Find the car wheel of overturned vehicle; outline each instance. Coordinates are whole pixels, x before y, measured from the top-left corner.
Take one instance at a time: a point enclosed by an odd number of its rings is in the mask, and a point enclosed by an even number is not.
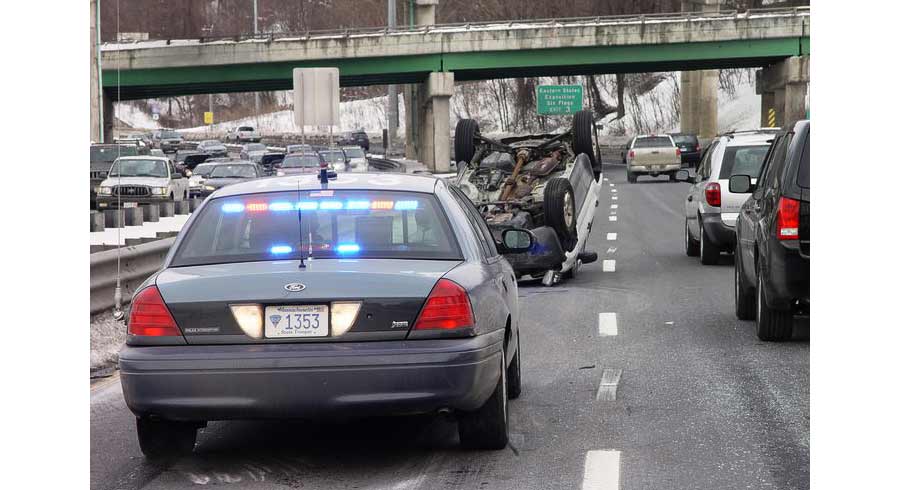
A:
[[[597,163],[593,147],[593,117],[591,111],[587,110],[577,111],[574,117],[573,124],[573,130],[574,134],[573,143],[573,149],[576,155],[583,153],[587,154],[590,159],[592,168],[597,168]]]
[[[544,202],[547,224],[556,231],[564,248],[569,252],[573,249],[577,240],[576,219],[574,192],[571,184],[568,180],[561,178],[554,178],[547,182],[544,192]]]
[[[471,162],[475,152],[475,135],[480,132],[478,123],[474,120],[470,119],[462,119],[457,123],[455,131],[454,151],[455,158],[457,162]]]

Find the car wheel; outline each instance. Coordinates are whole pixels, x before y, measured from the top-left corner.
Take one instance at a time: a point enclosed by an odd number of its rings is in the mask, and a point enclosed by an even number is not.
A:
[[[544,192],[544,202],[545,220],[548,226],[554,229],[559,237],[562,245],[568,252],[573,249],[577,240],[576,221],[576,214],[574,193],[571,183],[565,178],[553,178],[547,182]]]
[[[675,182],[676,180],[675,173],[671,173],[667,176],[669,176],[669,181],[671,182]]]
[[[783,311],[772,309],[767,305],[763,276],[759,266],[757,266],[756,322],[757,330],[757,336],[760,340],[767,341],[784,341],[791,338],[793,326],[793,314],[789,311]]]
[[[482,449],[497,450],[505,448],[508,442],[508,406],[505,352],[501,351],[501,375],[489,399],[478,409],[472,412],[463,412],[458,415],[458,429],[461,446],[468,449]]]
[[[734,273],[735,312],[738,319],[743,320],[753,320],[755,316],[755,306],[753,302],[755,298],[752,291],[747,291],[744,282],[742,266],[741,252],[736,249],[734,255],[735,264]]]
[[[137,418],[136,421],[139,446],[146,458],[152,460],[159,460],[174,459],[191,453],[196,442],[197,432],[197,425],[193,423],[158,420],[151,420],[147,418]]]
[[[698,220],[700,231],[700,254],[701,264],[706,265],[713,265],[717,264],[719,260],[720,250],[714,245],[710,241],[701,221]]]
[[[521,350],[520,341],[520,337],[517,337],[517,346],[516,353],[511,361],[510,365],[507,369],[507,395],[509,399],[517,399],[521,393],[521,374],[520,357]]]
[[[691,238],[689,233],[688,222],[687,218],[685,218],[684,235],[685,251],[687,255],[691,257],[695,257],[700,254],[700,250],[699,243]]]
[[[457,124],[455,129],[454,154],[457,162],[470,162],[475,153],[475,136],[480,133],[479,126],[475,120],[469,119],[461,119]]]
[[[626,171],[627,181],[630,183],[636,183],[637,179],[637,175],[629,171]]]
[[[593,116],[590,110],[582,110],[575,113],[573,120],[573,149],[576,155],[583,153],[588,155],[590,159],[592,167],[596,167],[597,163],[593,148]]]

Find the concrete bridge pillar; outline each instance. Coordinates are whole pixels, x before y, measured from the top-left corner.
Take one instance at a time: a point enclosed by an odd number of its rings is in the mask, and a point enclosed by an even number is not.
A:
[[[97,143],[101,142],[101,136],[102,132],[100,119],[101,103],[101,93],[100,88],[97,46],[97,0],[91,0],[90,5],[90,47],[91,51],[90,60],[90,116],[91,120],[90,125],[90,140]]]
[[[454,74],[450,72],[432,72],[424,86],[423,102],[424,116],[419,125],[419,160],[430,170],[437,173],[445,173],[450,171],[450,99],[453,95],[454,83]]]
[[[423,144],[427,140],[433,141],[433,136],[429,137],[423,133],[426,126],[431,127],[430,124],[426,124],[428,103],[426,95],[427,83],[423,84],[407,84],[403,90],[406,134],[404,152],[407,159],[426,161]],[[415,26],[427,26],[436,24],[436,10],[439,0],[415,0],[414,7],[414,18]],[[452,94],[452,74],[451,76],[451,96]]]
[[[114,104],[109,94],[103,93],[101,100],[103,115],[103,142],[108,143],[113,143],[113,133],[115,113],[114,112]]]
[[[415,0],[415,22],[416,26],[434,25],[436,22],[436,8],[440,0]]]
[[[794,56],[759,70],[756,76],[756,92],[761,95],[761,118],[764,126],[769,126],[770,109],[774,109],[774,126],[781,127],[786,129],[792,127],[794,123],[806,117],[805,102],[809,81],[809,56]]]
[[[681,76],[681,123],[680,128],[682,132],[697,134],[700,138],[711,138],[718,134],[717,113],[718,70],[698,70],[694,71],[682,71]],[[682,12],[717,12],[720,8],[720,0],[682,0]]]

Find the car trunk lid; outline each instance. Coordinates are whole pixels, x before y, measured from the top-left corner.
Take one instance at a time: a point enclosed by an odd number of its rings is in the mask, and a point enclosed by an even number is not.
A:
[[[438,279],[458,264],[459,260],[431,260],[314,259],[306,261],[306,268],[300,269],[298,260],[235,263],[168,268],[157,276],[157,287],[189,344],[225,344],[288,342],[322,342],[376,340],[399,340],[405,338],[425,300]],[[233,315],[230,304],[262,304],[266,316],[265,306],[302,305],[330,305],[337,301],[362,302],[354,322],[347,332],[339,337],[325,337],[253,338],[245,334]],[[287,284],[302,284],[302,290],[293,292],[286,289]]]

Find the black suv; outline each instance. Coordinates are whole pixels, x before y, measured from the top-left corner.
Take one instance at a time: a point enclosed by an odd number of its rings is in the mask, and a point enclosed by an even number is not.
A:
[[[681,159],[682,167],[696,167],[700,161],[701,155],[701,147],[697,136],[693,134],[679,133],[669,133],[681,153]]]
[[[749,175],[732,175],[729,180],[729,191],[733,193],[752,193],[741,209],[736,224],[735,275],[735,301],[737,318],[745,320],[756,318],[757,336],[764,341],[781,341],[791,338],[794,316],[809,316],[810,204],[810,121],[804,120],[796,123],[792,130],[776,137],[767,153],[758,181],[753,185]]]
[[[349,133],[346,133],[338,143],[339,146],[360,146],[367,152],[369,151],[370,145],[367,133],[361,130],[360,130]]]

